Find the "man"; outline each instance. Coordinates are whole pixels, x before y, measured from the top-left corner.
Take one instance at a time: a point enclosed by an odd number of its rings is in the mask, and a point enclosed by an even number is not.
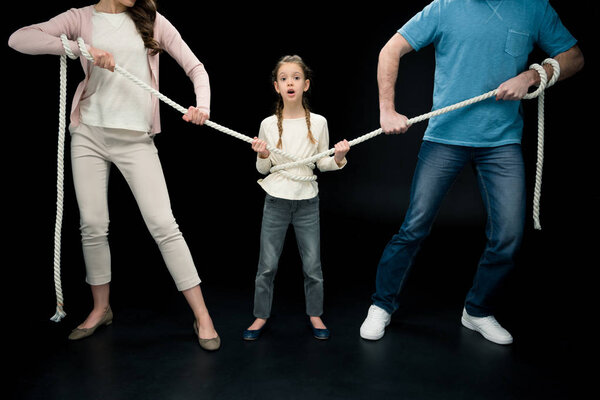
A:
[[[398,308],[397,297],[421,242],[428,234],[444,196],[459,173],[468,162],[473,164],[487,214],[486,234],[487,243],[479,263],[472,287],[466,297],[462,318],[463,325],[482,334],[486,339],[499,344],[511,344],[514,338],[494,319],[494,298],[505,278],[514,265],[513,258],[521,242],[525,217],[525,190],[524,167],[520,144],[523,126],[520,101],[530,88],[540,83],[538,71],[527,69],[528,56],[535,44],[560,64],[560,80],[573,75],[583,67],[583,57],[574,38],[563,25],[555,11],[546,0],[435,0],[404,25],[388,42],[379,53],[378,76],[381,127],[386,134],[404,133],[408,129],[407,118],[395,110],[394,91],[400,59],[413,50],[417,51],[430,44],[434,44],[436,61],[433,108],[438,109],[498,88],[497,96],[464,108],[431,119],[425,133],[413,179],[409,206],[403,224],[384,249],[377,269],[376,288],[368,314],[360,329],[361,338],[377,340],[382,337],[394,311]],[[546,63],[545,68],[549,80],[553,73],[553,67]]]

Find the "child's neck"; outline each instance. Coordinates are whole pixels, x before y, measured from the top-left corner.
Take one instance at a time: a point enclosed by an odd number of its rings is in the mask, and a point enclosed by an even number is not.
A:
[[[282,117],[285,119],[293,119],[300,118],[304,117],[306,112],[302,104],[301,103],[287,104],[284,103],[284,106],[282,112]]]

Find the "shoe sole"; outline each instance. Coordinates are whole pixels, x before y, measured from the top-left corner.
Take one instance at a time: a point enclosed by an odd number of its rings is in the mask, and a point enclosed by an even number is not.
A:
[[[471,330],[479,333],[486,339],[494,343],[502,345],[507,345],[512,343],[514,341],[511,339],[502,340],[490,336],[481,331],[478,327],[463,317],[461,317],[461,321],[463,326]]]

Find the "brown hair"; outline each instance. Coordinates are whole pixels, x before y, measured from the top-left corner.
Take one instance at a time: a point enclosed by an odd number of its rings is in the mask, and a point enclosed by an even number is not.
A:
[[[128,8],[127,11],[129,15],[135,24],[138,32],[141,36],[145,46],[150,50],[150,54],[155,55],[162,52],[160,45],[154,38],[154,24],[156,17],[157,8],[155,0],[137,0],[133,6]]]
[[[312,71],[306,64],[300,56],[294,55],[290,55],[280,58],[272,72],[272,81],[273,83],[277,81],[277,74],[280,67],[285,63],[295,63],[299,65],[303,72],[305,79],[312,79]],[[279,134],[279,139],[276,147],[282,149],[283,119],[283,101],[281,95],[278,94],[275,109],[275,114],[277,118],[277,123]],[[311,131],[310,112],[306,92],[302,98],[302,104],[305,111],[305,115],[308,132],[307,136],[311,143],[317,143]]]

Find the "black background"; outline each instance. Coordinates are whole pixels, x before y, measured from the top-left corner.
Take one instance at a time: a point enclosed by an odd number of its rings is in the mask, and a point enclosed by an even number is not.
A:
[[[299,53],[315,73],[310,101],[313,111],[328,118],[331,144],[344,138],[352,139],[379,127],[376,70],[378,51],[403,23],[426,5],[428,1],[327,5],[323,2],[277,3],[251,2],[247,3],[160,1],[158,10],[176,26],[185,40],[205,66],[212,82],[211,120],[252,137],[257,134],[260,121],[272,112],[275,98],[269,75],[279,56]],[[528,213],[525,240],[504,304],[507,314],[524,315],[534,312],[549,316],[549,323],[560,327],[565,316],[588,311],[595,297],[592,275],[598,267],[598,204],[597,129],[594,121],[597,35],[589,22],[598,18],[595,2],[553,1],[553,5],[586,56],[586,66],[578,75],[551,88],[546,95],[546,145],[541,209],[542,231],[534,231],[531,213],[537,133],[537,101],[524,101],[525,119],[523,146],[527,167]],[[4,165],[3,208],[7,220],[4,231],[4,303],[15,319],[46,321],[54,312],[53,261],[59,57],[23,55],[5,46],[3,54],[5,92],[3,150]],[[175,215],[195,259],[205,289],[246,292],[249,320],[264,193],[255,181],[260,178],[254,164],[255,156],[248,144],[207,127],[199,127],[185,123],[178,112],[161,103],[162,132],[156,139]],[[410,181],[426,122],[413,125],[405,136],[379,136],[349,151],[348,164],[342,171],[319,175],[321,206],[323,270],[329,299],[342,292],[364,300],[366,310],[373,287],[377,262],[385,244],[399,227],[408,203]],[[435,302],[461,301],[469,285],[484,243],[484,212],[472,172],[467,168],[446,198],[431,236],[420,253],[409,289],[424,293]],[[155,304],[179,296],[122,177],[114,168],[109,191],[111,221],[109,238],[113,257],[112,302],[123,305]],[[69,325],[75,325],[91,304],[80,247],[77,209],[67,156],[62,244],[62,279]],[[407,55],[401,62],[397,87],[397,110],[411,117],[430,111],[433,82],[434,50],[430,47]],[[3,26],[5,41],[19,27],[46,20],[70,7],[87,6],[87,1],[8,3]],[[186,107],[195,101],[191,82],[167,54],[161,56],[160,91]],[[283,289],[276,296],[302,296],[300,261],[290,230],[277,280]],[[69,103],[83,74],[79,62],[69,61]],[[540,62],[547,56],[535,49],[530,62]]]

